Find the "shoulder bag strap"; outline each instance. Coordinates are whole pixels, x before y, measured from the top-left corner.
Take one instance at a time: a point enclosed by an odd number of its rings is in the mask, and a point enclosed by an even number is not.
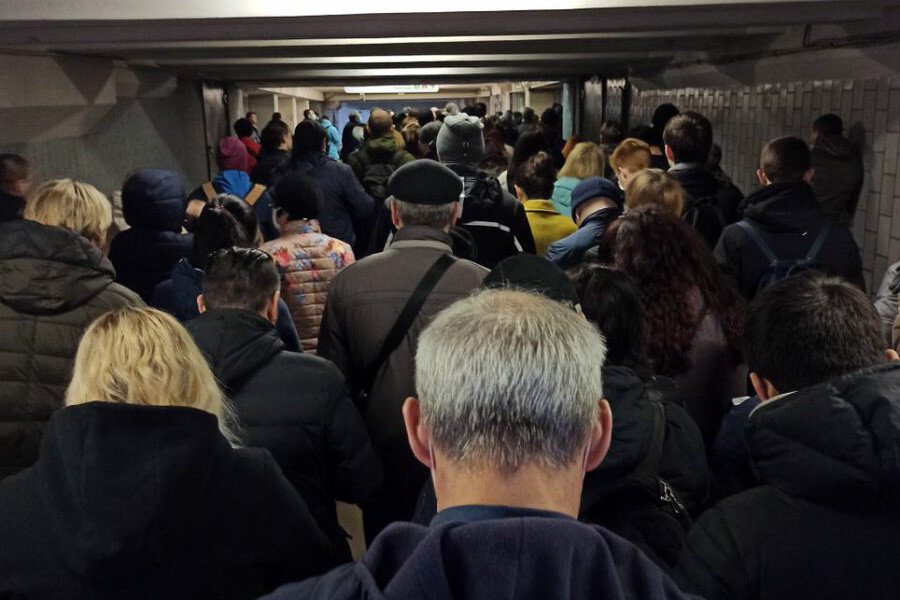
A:
[[[245,197],[244,199],[251,207],[255,204],[266,190],[265,186],[259,184],[255,184],[251,189]]]
[[[741,220],[736,224],[748,234],[755,244],[763,253],[770,263],[775,263],[779,260],[759,233],[747,220]]]
[[[394,351],[398,347],[421,310],[431,292],[448,269],[455,262],[455,258],[449,253],[443,253],[429,269],[420,281],[389,332],[375,360],[369,366],[365,373],[363,392],[369,393],[379,370]]]
[[[636,468],[635,472],[651,476],[655,478],[659,477],[659,469],[664,446],[665,434],[665,408],[663,402],[655,399],[652,400],[653,412],[653,419],[651,439],[648,450],[644,458]]]

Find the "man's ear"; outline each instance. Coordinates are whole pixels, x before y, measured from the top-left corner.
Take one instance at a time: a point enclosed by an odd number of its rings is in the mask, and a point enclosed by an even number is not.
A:
[[[429,434],[422,422],[420,413],[419,400],[415,397],[408,397],[405,401],[402,410],[403,417],[409,444],[415,458],[427,467],[432,468],[432,456],[429,447]]]
[[[757,177],[759,182],[762,186],[766,186],[770,184],[770,182],[764,172],[762,168],[758,168],[756,174],[757,172]]]
[[[604,399],[598,400],[598,418],[591,431],[585,464],[585,471],[590,471],[597,468],[606,456],[609,450],[611,444],[612,428],[612,413],[608,402]]]
[[[461,210],[461,206],[459,202],[455,202],[452,210],[450,222],[449,227],[451,229],[455,226],[458,219],[459,219]]]
[[[401,229],[403,225],[398,213],[394,200],[392,199],[390,202],[391,219],[393,224],[396,229]]]
[[[896,350],[892,349],[887,349],[886,352],[886,356],[888,361],[896,361],[900,360],[900,355]]]
[[[280,290],[277,290],[267,304],[266,309],[266,318],[271,324],[276,324],[278,319],[278,308],[280,297]]]
[[[780,392],[773,386],[771,382],[755,373],[751,372],[750,377],[751,383],[756,393],[760,400],[765,401],[780,395]]]
[[[203,294],[198,295],[196,300],[199,313],[202,314],[207,310]]]
[[[666,144],[664,147],[665,156],[670,165],[674,166],[676,164],[674,154],[671,149],[669,145]]]
[[[814,176],[815,170],[812,166],[806,172],[803,177],[803,181],[810,184]]]

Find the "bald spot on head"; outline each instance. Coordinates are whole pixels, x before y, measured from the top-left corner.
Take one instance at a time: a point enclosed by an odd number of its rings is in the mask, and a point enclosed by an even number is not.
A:
[[[370,114],[368,124],[369,129],[372,137],[377,138],[382,136],[391,131],[393,124],[392,118],[388,112],[382,109],[373,109]]]

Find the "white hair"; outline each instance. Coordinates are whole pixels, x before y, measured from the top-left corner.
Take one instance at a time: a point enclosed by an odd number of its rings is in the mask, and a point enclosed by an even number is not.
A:
[[[598,401],[602,396],[602,368],[606,352],[605,343],[593,325],[562,304],[543,297],[519,291],[486,290],[459,301],[442,311],[420,336],[416,356],[416,384],[423,422],[431,433],[433,444],[448,458],[461,464],[493,468],[512,473],[525,464],[538,464],[549,470],[568,466],[578,458],[598,414]]]
[[[450,225],[453,214],[453,210],[457,203],[455,201],[450,203],[434,205],[417,204],[393,198],[393,202],[397,209],[397,213],[404,226],[413,225],[419,225],[432,227],[438,229],[444,229]]]

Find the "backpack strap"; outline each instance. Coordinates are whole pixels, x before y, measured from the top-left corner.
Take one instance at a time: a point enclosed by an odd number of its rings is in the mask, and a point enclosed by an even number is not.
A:
[[[408,332],[413,322],[420,312],[425,302],[433,289],[456,259],[450,253],[443,253],[428,270],[419,282],[388,334],[376,358],[364,372],[363,386],[361,392],[366,395],[370,392],[376,376],[385,362],[399,345]]]
[[[665,437],[665,408],[662,401],[652,398],[653,412],[653,420],[651,437],[649,447],[646,454],[641,462],[635,469],[635,473],[649,476],[655,479],[659,477],[660,464],[662,456]]]
[[[746,220],[737,221],[737,226],[744,230],[748,234],[755,245],[759,248],[772,265],[780,260],[774,253],[753,225]]]
[[[253,206],[259,199],[266,190],[265,186],[259,184],[255,184],[247,194],[244,199],[250,206]]]
[[[824,244],[832,229],[833,222],[829,219],[818,234],[804,259],[805,262],[812,263],[819,253],[824,245]]]
[[[207,181],[201,185],[201,189],[206,197],[207,200],[211,200],[218,194],[214,187],[211,181]]]

